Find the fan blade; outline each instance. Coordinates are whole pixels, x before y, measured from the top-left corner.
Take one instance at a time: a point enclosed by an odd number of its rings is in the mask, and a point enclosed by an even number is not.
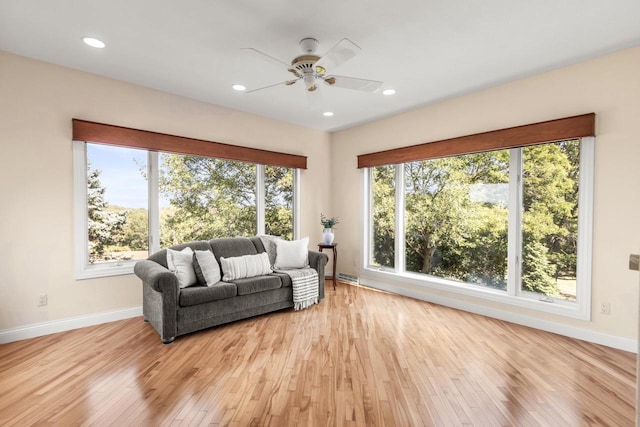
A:
[[[322,67],[330,69],[338,66],[350,59],[360,52],[361,48],[347,38],[345,38],[340,41],[330,50],[326,53],[317,61],[316,66],[321,65]]]
[[[288,80],[286,81],[273,84],[243,92],[246,94],[254,92],[273,87],[281,85],[285,85],[289,86],[294,84],[300,79],[295,79],[293,80]]]
[[[375,92],[382,86],[383,82],[379,81],[370,80],[343,76],[332,75],[327,77],[323,79],[326,84],[338,87],[349,89],[371,92]]]
[[[272,61],[273,61],[290,69],[291,65],[272,56],[268,54],[254,48],[241,48],[241,50],[245,50],[253,52],[260,55],[260,57],[271,62]]]

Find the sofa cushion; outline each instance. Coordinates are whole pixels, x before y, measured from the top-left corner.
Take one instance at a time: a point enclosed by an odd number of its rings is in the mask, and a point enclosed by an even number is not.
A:
[[[220,258],[222,257],[226,258],[235,257],[246,255],[254,255],[258,253],[255,246],[249,238],[241,237],[236,237],[232,238],[219,238],[208,241],[218,262],[220,262]]]
[[[189,247],[193,250],[211,250],[211,245],[210,247],[209,241],[194,241],[186,243],[171,246],[170,249],[180,251],[185,248]],[[149,256],[147,259],[155,262],[161,265],[166,268],[168,268],[167,259],[167,254],[166,256],[167,249],[163,249]]]
[[[236,285],[229,283],[222,283],[220,282],[212,286],[194,286],[182,289],[181,289],[179,297],[179,305],[183,307],[192,306],[214,301],[235,297],[237,293]]]
[[[292,286],[292,282],[291,277],[287,274],[285,273],[274,272],[271,274],[280,277],[282,283],[282,287],[290,287]]]
[[[265,252],[266,250],[261,240],[260,236],[256,235],[258,236],[251,237],[249,238],[250,240],[254,245],[257,251],[257,253]]]
[[[260,276],[249,278],[234,280],[233,282],[237,288],[237,295],[246,295],[254,293],[277,289],[282,287],[282,281],[279,276],[271,275],[267,275],[263,276]]]

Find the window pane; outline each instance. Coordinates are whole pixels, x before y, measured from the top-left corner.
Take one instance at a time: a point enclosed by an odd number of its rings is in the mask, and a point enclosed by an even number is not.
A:
[[[372,233],[371,237],[372,251],[372,258],[370,261],[372,265],[394,268],[395,252],[395,174],[396,168],[392,165],[378,166],[371,169],[372,177]]]
[[[523,148],[523,196],[522,289],[546,295],[576,301],[576,264],[577,258],[578,202],[580,141],[575,140]]]
[[[87,144],[87,192],[88,236],[89,262],[100,263],[136,259],[145,259],[148,255],[148,190],[146,177],[147,151],[96,144]]]
[[[256,207],[256,165],[248,163],[195,156],[161,153],[159,157],[160,167],[160,176],[159,181],[161,197],[160,203],[161,247],[182,243],[193,240],[207,240],[219,237],[242,236],[255,236],[257,224]]]
[[[509,150],[492,152],[413,162],[405,164],[405,190],[406,270],[503,290],[507,289],[507,250],[509,175]]]
[[[289,240],[293,240],[293,169],[291,168],[272,166],[265,166],[265,230],[266,234],[281,236]]]

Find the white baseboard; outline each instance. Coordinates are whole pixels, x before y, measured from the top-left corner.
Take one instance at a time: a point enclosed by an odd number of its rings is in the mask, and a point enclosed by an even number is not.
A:
[[[140,316],[142,316],[142,307],[134,307],[113,311],[75,317],[32,324],[12,329],[0,330],[0,344],[12,342],[75,329]]]
[[[638,345],[637,341],[590,330],[567,325],[551,321],[535,318],[521,314],[489,307],[442,296],[434,295],[411,289],[360,277],[360,284],[374,288],[453,308],[460,310],[482,315],[541,330],[606,346],[634,353],[638,353]]]

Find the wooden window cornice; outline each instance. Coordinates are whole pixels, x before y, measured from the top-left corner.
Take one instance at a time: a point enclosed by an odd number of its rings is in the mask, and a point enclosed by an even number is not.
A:
[[[248,162],[259,164],[305,169],[307,168],[307,156],[302,156],[228,144],[135,129],[93,122],[73,118],[73,140],[109,144],[158,151]]]
[[[358,168],[362,168],[444,157],[520,147],[578,138],[595,135],[595,113],[581,115],[492,131],[393,149],[360,155],[358,155]]]

